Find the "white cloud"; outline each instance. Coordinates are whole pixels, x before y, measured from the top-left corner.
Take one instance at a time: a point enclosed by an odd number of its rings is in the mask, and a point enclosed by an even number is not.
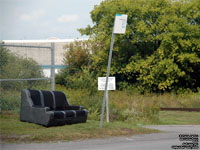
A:
[[[24,21],[38,20],[40,17],[44,16],[45,12],[43,9],[39,9],[41,10],[36,10],[29,13],[23,14],[20,16],[20,19]]]
[[[63,15],[57,18],[57,21],[60,22],[64,23],[65,22],[76,22],[78,19],[79,18],[78,15],[74,14],[72,15]]]

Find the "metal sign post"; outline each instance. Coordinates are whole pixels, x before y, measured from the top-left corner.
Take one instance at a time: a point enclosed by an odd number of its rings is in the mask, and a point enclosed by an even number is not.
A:
[[[110,72],[110,68],[112,55],[112,51],[114,43],[114,39],[115,35],[113,31],[112,36],[112,38],[110,48],[109,57],[107,70],[106,81],[104,93],[104,96],[102,106],[102,110],[100,122],[100,128],[102,128],[103,122],[104,113],[105,103],[106,96],[108,84],[108,79]]]
[[[124,34],[126,29],[127,17],[128,17],[127,15],[117,14],[115,17],[114,28],[112,34],[112,38],[110,48],[109,57],[107,70],[106,81],[104,93],[104,96],[102,106],[102,111],[100,121],[100,128],[102,128],[104,115],[105,101],[107,96],[107,104],[108,102],[108,93],[107,89],[108,85],[108,79],[110,72],[110,68],[112,56],[112,52],[114,43],[115,34]],[[107,114],[108,116],[110,115],[108,114]]]
[[[106,117],[107,115],[106,119],[108,123],[109,121],[109,98],[108,94],[109,90],[116,90],[116,82],[115,77],[109,77],[108,80],[108,85],[106,95],[106,115],[107,113]],[[98,90],[105,90],[106,78],[107,77],[98,77]]]
[[[106,96],[106,117],[108,123],[109,121],[109,100],[108,91],[107,89]]]

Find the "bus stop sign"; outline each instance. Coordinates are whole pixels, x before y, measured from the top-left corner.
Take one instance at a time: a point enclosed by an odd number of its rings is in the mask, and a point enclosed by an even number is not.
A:
[[[129,17],[125,14],[116,14],[115,18],[114,27],[114,34],[124,34],[126,30],[127,18]]]

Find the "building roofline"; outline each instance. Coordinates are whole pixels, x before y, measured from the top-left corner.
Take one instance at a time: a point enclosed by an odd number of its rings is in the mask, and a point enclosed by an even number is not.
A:
[[[51,43],[54,42],[52,43],[66,42],[72,42],[76,41],[87,40],[86,38],[84,39],[53,39],[47,40],[49,39],[45,40],[1,40],[5,43]]]

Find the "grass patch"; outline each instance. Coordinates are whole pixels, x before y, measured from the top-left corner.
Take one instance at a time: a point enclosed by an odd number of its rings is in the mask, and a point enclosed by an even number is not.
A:
[[[118,122],[104,123],[104,126],[101,130],[99,127],[99,121],[89,120],[88,119],[87,123],[81,124],[67,125],[63,126],[51,127],[47,128],[42,126],[30,123],[22,122],[19,121],[19,115],[17,114],[10,113],[6,112],[8,113],[2,113],[1,115],[0,122],[1,141],[4,142],[40,142],[61,141],[65,141],[78,140],[94,138],[102,138],[116,136],[120,136],[149,133],[157,132],[159,131],[154,130],[146,129],[139,127],[134,123],[126,122]]]
[[[159,120],[158,124],[165,125],[172,125],[170,124],[177,125],[200,125],[200,112],[192,112],[176,111],[160,111],[159,116]]]
[[[51,127],[47,128],[42,126],[30,123],[24,122],[20,122],[18,113],[4,112],[0,114],[0,138],[2,142],[10,142],[19,143],[24,142],[28,143],[33,142],[46,142],[67,141],[80,140],[96,138],[101,138],[117,136],[128,136],[136,134],[141,134],[154,133],[159,131],[142,128],[142,125],[152,124],[156,125],[200,125],[200,112],[192,112],[170,111],[160,111],[159,116],[159,120],[157,121],[151,122],[143,120],[137,122],[129,121],[117,121],[108,123],[104,123],[104,125],[102,129],[99,128],[99,121],[92,120],[88,120],[87,123],[70,125]]]
[[[92,94],[87,89],[77,90],[71,89],[67,89],[63,86],[56,85],[56,90],[63,91],[66,93],[70,104],[75,105],[82,105],[89,111],[88,118],[88,122],[84,124],[78,124],[47,128],[42,126],[29,123],[21,122],[19,121],[20,99],[20,91],[10,91],[0,95],[0,98],[2,102],[2,111],[0,114],[0,127],[1,141],[12,142],[38,142],[61,141],[68,141],[80,139],[99,138],[114,136],[131,135],[136,134],[151,133],[156,131],[141,128],[138,126],[149,124],[200,124],[200,112],[189,112],[167,111],[159,111],[159,107],[165,107],[196,108],[200,107],[200,92],[194,93],[176,95],[172,93],[166,93],[161,95],[157,94],[149,94],[141,95],[130,90],[122,91],[109,91],[110,109],[110,117],[111,123],[108,124],[104,123],[104,129],[99,129],[99,120],[101,112],[103,94],[102,90]]]

